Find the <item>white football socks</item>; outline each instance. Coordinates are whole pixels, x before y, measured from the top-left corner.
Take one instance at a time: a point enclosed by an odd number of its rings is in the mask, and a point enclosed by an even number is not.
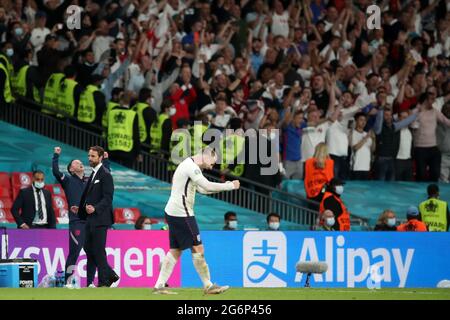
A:
[[[155,288],[164,288],[167,281],[172,273],[177,261],[170,251],[169,251],[162,261],[161,268],[158,279],[155,285]]]
[[[202,282],[203,282],[204,288],[208,288],[213,284],[210,280],[210,275],[209,268],[204,258],[204,255],[200,253],[192,253],[192,258],[194,266]]]

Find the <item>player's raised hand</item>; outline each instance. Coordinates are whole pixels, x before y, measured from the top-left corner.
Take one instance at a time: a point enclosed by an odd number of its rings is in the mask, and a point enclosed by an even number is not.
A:
[[[58,156],[61,152],[61,147],[55,147],[54,149],[54,153],[58,154]]]
[[[238,180],[233,180],[232,182],[234,186],[234,189],[239,189],[240,187],[240,181]]]

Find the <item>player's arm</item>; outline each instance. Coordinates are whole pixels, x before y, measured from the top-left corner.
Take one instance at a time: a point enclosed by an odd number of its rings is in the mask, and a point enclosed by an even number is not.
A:
[[[52,172],[54,176],[59,183],[63,183],[64,177],[65,179],[65,174],[60,171],[59,168],[59,157],[61,152],[61,148],[59,147],[55,147],[52,161]]]
[[[197,188],[199,187],[204,191],[208,193],[212,193],[216,192],[233,190],[239,188],[239,181],[237,180],[233,181],[228,181],[224,183],[218,183],[212,182],[206,179],[203,175],[200,169],[196,168],[198,169],[192,170],[191,174],[189,175],[191,179],[197,186]]]
[[[204,194],[212,194],[220,192],[221,191],[217,191],[211,192],[213,191],[208,191],[197,185],[196,188],[199,193]]]

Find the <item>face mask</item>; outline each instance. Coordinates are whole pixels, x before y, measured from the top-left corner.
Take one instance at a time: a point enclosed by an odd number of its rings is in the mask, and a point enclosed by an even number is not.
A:
[[[344,186],[340,185],[342,186],[336,186],[336,187],[335,189],[337,194],[340,195],[344,192]]]
[[[23,33],[23,29],[21,28],[17,28],[15,29],[15,33],[17,36],[21,36]]]
[[[387,225],[391,227],[395,226],[396,222],[396,218],[388,218],[387,221]]]
[[[143,226],[143,230],[151,230],[152,228],[151,229],[151,224],[144,224]]]
[[[45,185],[45,183],[43,182],[34,182],[34,184],[35,188],[39,189],[43,189]]]
[[[177,108],[171,107],[169,110],[169,115],[171,116],[175,115],[177,110],[175,109]]]
[[[335,222],[335,218],[333,217],[329,218],[326,218],[326,224],[329,228],[330,227],[334,226]]]
[[[235,220],[233,221],[229,221],[228,224],[229,228],[233,229],[237,229],[237,221]]]
[[[280,226],[280,223],[278,222],[270,222],[269,224],[269,228],[272,230],[278,230]]]
[[[12,57],[14,53],[14,52],[13,48],[8,48],[6,51],[6,55],[10,57]]]

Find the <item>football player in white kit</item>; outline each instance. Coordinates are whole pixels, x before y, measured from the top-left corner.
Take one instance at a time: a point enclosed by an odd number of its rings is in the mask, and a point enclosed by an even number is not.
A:
[[[170,276],[177,261],[181,255],[183,250],[190,248],[192,252],[192,256],[193,264],[203,283],[205,294],[219,294],[224,292],[230,287],[226,286],[219,286],[211,282],[209,268],[204,257],[204,248],[202,244],[198,227],[193,210],[196,191],[206,194],[238,189],[240,186],[239,180],[229,181],[222,183],[216,183],[208,181],[202,174],[202,169],[211,169],[217,160],[215,152],[213,149],[207,147],[199,154],[187,158],[180,163],[174,173],[172,183],[171,194],[165,209],[165,215],[169,228],[170,250],[163,259],[159,276],[154,288],[154,294],[177,294],[166,289],[165,285]]]

